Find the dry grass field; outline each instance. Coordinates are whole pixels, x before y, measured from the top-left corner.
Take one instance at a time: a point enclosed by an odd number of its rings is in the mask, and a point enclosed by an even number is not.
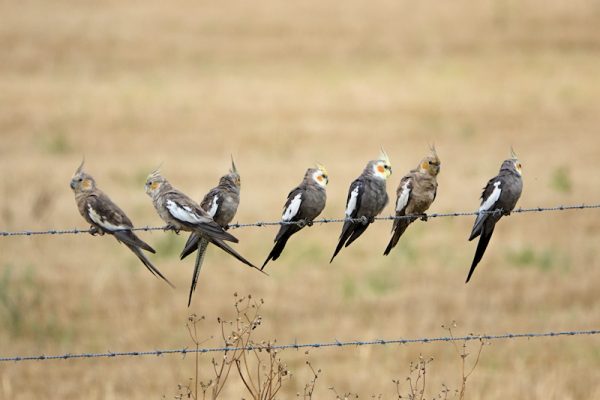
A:
[[[157,164],[175,186],[198,199],[227,171],[233,153],[242,177],[242,200],[237,221],[278,220],[287,191],[300,182],[306,168],[319,161],[329,169],[328,204],[322,216],[343,217],[348,185],[384,145],[395,168],[387,189],[391,196],[403,174],[415,166],[434,141],[442,161],[438,197],[430,212],[475,211],[483,184],[494,175],[513,144],[523,164],[524,192],[519,204],[524,207],[600,201],[600,3],[596,1],[359,1],[248,2],[74,1],[0,1],[0,230],[87,227],[77,210],[68,182],[84,154],[88,171],[138,225],[162,225],[142,187],[146,176]],[[177,260],[186,236],[160,232],[140,233],[159,253],[151,259],[178,287],[174,290],[151,276],[128,250],[111,238],[76,235],[0,238],[0,352],[1,356],[157,349],[191,346],[184,323],[190,313],[207,316],[201,330],[207,346],[219,346],[217,317],[232,318],[233,292],[264,298],[263,322],[255,337],[280,343],[446,335],[441,325],[457,321],[456,334],[585,329],[600,328],[600,213],[591,210],[515,215],[500,221],[484,260],[468,285],[463,284],[476,244],[467,242],[473,218],[446,218],[414,223],[390,257],[382,257],[391,223],[377,223],[329,264],[341,225],[314,226],[293,237],[280,260],[269,265],[267,278],[210,247],[191,309],[186,306],[193,259]],[[597,336],[495,342],[485,347],[479,364],[467,384],[467,399],[600,399],[600,340]],[[9,363],[0,364],[0,399],[172,399],[194,373],[193,357],[157,357]],[[335,392],[397,399],[393,379],[405,380],[410,363],[421,355],[434,358],[427,372],[427,399],[438,395],[444,382],[450,389],[460,388],[460,363],[450,343],[378,347],[285,351],[281,355],[294,375],[278,397],[293,398],[311,378],[305,359],[322,370],[313,398],[335,399]],[[241,242],[235,248],[258,264],[269,254],[275,227],[233,230]],[[222,398],[248,398],[242,383],[232,377]],[[205,380],[212,376],[209,356],[201,356],[200,375]]]

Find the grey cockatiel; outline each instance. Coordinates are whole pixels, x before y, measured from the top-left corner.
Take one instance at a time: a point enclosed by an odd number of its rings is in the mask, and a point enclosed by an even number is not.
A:
[[[152,199],[155,208],[160,216],[167,224],[167,229],[172,229],[176,231],[184,230],[196,233],[202,238],[215,245],[236,258],[243,263],[253,268],[257,268],[228,245],[224,242],[227,241],[237,243],[238,239],[226,231],[217,223],[212,218],[204,209],[190,198],[175,188],[156,170],[148,176],[145,186],[146,192]]]
[[[241,184],[240,177],[234,162],[232,158],[232,166],[229,173],[221,177],[218,186],[210,190],[204,197],[200,205],[217,224],[226,230],[228,225],[233,219],[237,211],[240,199],[240,188]],[[181,260],[198,249],[198,251],[195,262],[194,272],[189,295],[188,306],[190,305],[192,295],[195,289],[206,251],[209,242],[206,238],[195,232],[193,232],[188,239],[181,254]]]
[[[476,219],[469,240],[470,241],[479,236],[480,237],[472,264],[466,280],[469,281],[476,267],[481,260],[491,238],[496,224],[503,215],[509,215],[514,208],[521,194],[522,190],[521,164],[514,153],[511,149],[511,158],[504,161],[497,176],[489,180],[481,196],[482,201],[479,211],[492,211],[499,210],[495,213],[480,213]]]
[[[339,241],[334,253],[330,261],[331,262],[339,252],[343,246],[347,247],[362,234],[373,221],[376,216],[381,213],[388,201],[388,196],[386,190],[386,181],[392,172],[390,161],[386,153],[382,149],[379,160],[369,161],[362,173],[357,179],[353,181],[349,189],[345,214],[347,218],[358,218],[365,217],[368,222],[354,222],[346,221],[343,226]]]
[[[102,235],[106,233],[113,235],[118,241],[126,245],[140,260],[150,272],[166,281],[170,286],[174,287],[168,279],[162,275],[160,271],[146,258],[141,249],[154,253],[156,251],[137,236],[131,229],[133,225],[131,221],[121,209],[114,203],[110,199],[107,195],[97,188],[96,183],[93,177],[83,171],[83,161],[72,178],[70,184],[70,186],[74,192],[77,205],[80,213],[87,222],[91,224],[91,232],[93,235],[98,234]]]
[[[396,216],[402,216],[414,214],[422,214],[428,209],[436,197],[438,184],[436,178],[440,169],[440,161],[434,147],[432,146],[430,155],[422,159],[417,168],[412,170],[402,178],[397,189]],[[384,255],[388,255],[407,228],[417,217],[403,219],[395,219],[392,228],[393,235],[387,247],[384,252]]]
[[[291,222],[303,221],[308,224],[312,222],[324,209],[326,202],[326,186],[328,182],[328,176],[327,172],[323,166],[317,164],[317,168],[309,168],[306,172],[303,181],[289,193],[284,209],[282,217],[282,221]],[[289,225],[281,225],[278,233],[275,238],[275,244],[261,268],[261,271],[270,260],[277,260],[284,248],[289,238],[294,234],[302,229],[304,225],[291,224]]]

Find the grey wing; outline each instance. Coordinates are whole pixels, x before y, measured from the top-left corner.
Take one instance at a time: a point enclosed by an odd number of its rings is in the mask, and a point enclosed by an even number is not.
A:
[[[213,219],[223,202],[224,197],[219,188],[215,187],[208,192],[204,197],[200,205]]]
[[[481,234],[484,225],[491,215],[488,211],[493,211],[497,209],[497,204],[504,188],[504,182],[501,176],[497,176],[489,180],[482,193],[481,198],[481,205],[479,209],[479,213],[476,218],[469,240],[472,240]]]
[[[201,208],[197,206],[191,201],[185,201],[185,197],[179,198],[176,196],[170,196],[165,201],[165,206],[172,217],[183,225],[191,229],[200,231],[212,237],[223,240],[238,242],[237,238],[225,231]]]
[[[353,181],[349,189],[346,206],[346,217],[356,218],[361,207],[361,202],[364,192],[364,185],[361,179],[359,178]]]
[[[413,185],[413,176],[410,174],[404,176],[401,180],[397,189],[397,197],[395,209],[397,215],[404,215],[407,207],[409,203],[412,196]]]
[[[139,238],[135,233],[128,229],[133,227],[132,223],[125,213],[103,193],[99,192],[96,196],[89,196],[86,203],[86,211],[89,218],[94,224],[105,232],[113,234],[117,240],[129,245],[142,248],[153,253],[156,251],[153,248]]]

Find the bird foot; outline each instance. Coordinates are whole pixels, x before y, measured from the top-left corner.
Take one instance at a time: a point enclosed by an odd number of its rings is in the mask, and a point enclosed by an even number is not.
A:
[[[425,213],[424,212],[420,218],[421,221],[426,222],[428,221],[428,215]]]
[[[511,211],[509,210],[507,211],[503,211],[503,213],[501,213],[505,216],[509,216],[511,213]]]
[[[99,235],[100,236],[104,235],[104,232],[96,227],[97,226],[90,226],[89,233],[93,236]]]
[[[177,234],[179,234],[180,230],[173,225],[171,224],[167,224],[164,229],[164,231],[170,231],[170,230],[176,233]]]

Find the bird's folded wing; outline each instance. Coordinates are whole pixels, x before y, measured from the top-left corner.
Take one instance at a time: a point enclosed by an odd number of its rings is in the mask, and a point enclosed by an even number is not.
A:
[[[295,220],[295,218],[298,214],[303,201],[302,196],[302,191],[299,189],[291,192],[284,207],[284,211],[282,217],[282,221],[288,221]]]
[[[361,181],[357,179],[351,184],[348,195],[347,200],[346,209],[345,213],[346,217],[356,217],[358,211],[360,207],[362,196],[364,190],[363,185]]]
[[[237,243],[238,239],[225,231],[215,222],[200,208],[192,204],[186,204],[172,199],[168,199],[165,204],[167,209],[173,218],[181,222],[182,224],[198,230],[210,236],[224,240],[235,242]]]

